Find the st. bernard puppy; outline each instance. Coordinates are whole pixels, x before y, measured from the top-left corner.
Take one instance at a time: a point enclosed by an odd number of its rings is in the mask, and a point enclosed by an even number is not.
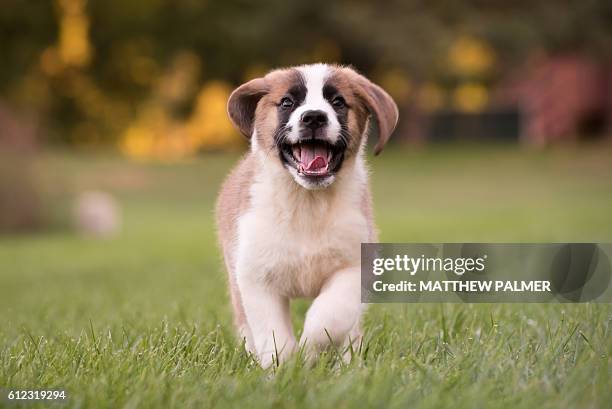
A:
[[[377,241],[377,234],[373,219],[367,171],[364,157],[368,129],[376,130],[378,138],[374,151],[379,154],[398,122],[398,109],[391,97],[381,88],[348,67],[316,64],[276,70],[242,85],[230,95],[227,112],[233,122],[250,141],[251,148],[224,183],[217,203],[216,216],[218,234],[226,265],[236,326],[248,348],[265,368],[277,359],[282,360],[302,345],[310,355],[332,342],[343,347],[361,340],[360,318],[364,309],[360,301],[360,243]],[[295,340],[290,317],[289,300],[300,297],[313,298],[299,343]]]

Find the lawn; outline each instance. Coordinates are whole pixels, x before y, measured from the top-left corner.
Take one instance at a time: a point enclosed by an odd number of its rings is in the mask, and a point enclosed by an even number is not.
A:
[[[114,238],[99,240],[83,238],[64,228],[43,233],[0,237],[0,389],[66,389],[69,398],[61,407],[100,408],[261,408],[265,407],[360,408],[368,407],[413,408],[451,407],[456,408],[609,408],[612,400],[612,307],[608,305],[468,305],[456,304],[372,305],[366,317],[366,336],[361,350],[348,366],[337,359],[337,351],[329,350],[312,368],[298,358],[266,372],[258,367],[233,337],[228,297],[213,226],[213,202],[221,181],[238,155],[213,153],[182,164],[137,164],[106,154],[72,154],[57,152],[44,155],[36,166],[47,181],[67,193],[91,187],[112,192],[122,205],[123,231]],[[382,241],[411,242],[469,241],[516,242],[612,241],[612,146],[567,147],[544,151],[526,151],[511,147],[448,146],[425,149],[394,148],[371,160],[376,212]],[[292,306],[298,332],[308,303],[300,300]],[[0,407],[16,407],[2,398]],[[25,407],[42,407],[28,402]]]

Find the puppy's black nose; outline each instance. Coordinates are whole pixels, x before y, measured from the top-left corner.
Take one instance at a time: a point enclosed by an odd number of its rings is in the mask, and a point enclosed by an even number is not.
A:
[[[327,115],[324,111],[318,110],[311,110],[303,113],[301,119],[303,125],[314,130],[327,125],[328,120]]]

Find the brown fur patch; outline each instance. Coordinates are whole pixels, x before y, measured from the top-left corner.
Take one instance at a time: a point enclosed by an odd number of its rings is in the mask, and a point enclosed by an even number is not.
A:
[[[257,131],[257,141],[262,148],[268,153],[275,148],[273,136],[278,127],[278,105],[281,99],[287,92],[292,87],[302,81],[301,73],[295,69],[291,68],[272,71],[263,78],[268,88],[268,92],[260,101],[255,114],[255,128]]]
[[[352,119],[355,125],[354,132],[352,129],[350,134],[355,136],[355,131],[362,135],[369,123],[368,118],[373,115],[378,125],[378,141],[375,147],[375,154],[379,153],[387,142],[396,126],[399,116],[396,104],[386,91],[352,69],[345,67],[335,67],[334,71],[328,83],[333,84],[348,95],[350,95],[350,100],[345,97],[352,109],[350,111],[353,115]]]
[[[232,305],[234,313],[235,324],[239,328],[245,324],[246,319],[235,277],[233,273],[235,260],[233,258],[234,254],[233,250],[237,241],[237,233],[238,218],[250,207],[250,196],[249,191],[253,178],[256,159],[249,152],[240,162],[228,176],[223,184],[215,209],[218,237],[226,264]]]
[[[347,122],[348,131],[351,137],[349,145],[345,154],[347,158],[353,155],[358,151],[363,137],[365,137],[364,132],[368,124],[369,111],[363,101],[359,96],[352,77],[356,74],[352,69],[338,66],[332,68],[331,73],[326,82],[326,85],[330,85],[336,88],[341,96],[344,98],[349,108]]]

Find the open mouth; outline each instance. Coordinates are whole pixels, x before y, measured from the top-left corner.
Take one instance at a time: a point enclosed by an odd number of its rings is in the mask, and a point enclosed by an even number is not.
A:
[[[292,145],[284,143],[281,147],[281,157],[284,162],[294,167],[298,172],[301,175],[313,178],[321,178],[329,176],[338,170],[343,159],[344,149],[322,140],[308,139]]]

